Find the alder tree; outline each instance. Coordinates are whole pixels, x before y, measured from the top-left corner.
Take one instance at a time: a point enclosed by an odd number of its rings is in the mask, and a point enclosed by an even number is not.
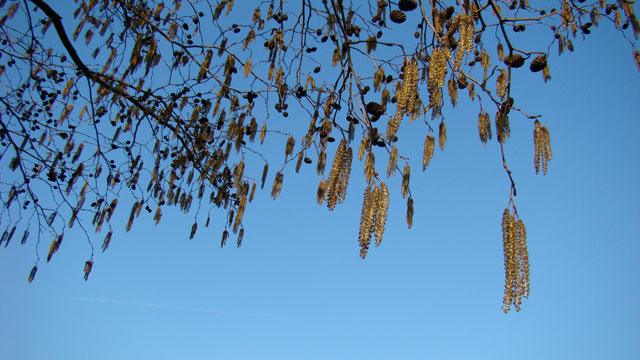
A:
[[[525,226],[515,207],[516,183],[506,161],[504,145],[510,138],[510,120],[528,121],[534,138],[528,146],[535,147],[534,172],[546,174],[552,157],[549,131],[532,109],[521,109],[511,90],[518,85],[516,72],[539,72],[539,82],[550,81],[554,58],[566,51],[579,51],[577,42],[602,26],[612,26],[629,42],[630,54],[640,70],[640,54],[636,48],[640,27],[634,11],[634,1],[572,0],[533,2],[526,0],[405,0],[393,1],[321,0],[235,2],[231,0],[0,0],[0,189],[2,246],[18,242],[33,247],[35,262],[27,278],[33,281],[44,254],[48,263],[62,247],[65,232],[77,227],[91,245],[84,270],[86,280],[94,263],[93,242],[99,241],[104,252],[120,231],[129,231],[140,214],[147,213],[158,224],[169,207],[179,208],[193,223],[184,233],[192,238],[212,221],[225,222],[220,245],[233,238],[240,247],[245,231],[242,219],[258,188],[268,188],[276,199],[285,183],[285,169],[314,166],[319,178],[317,201],[331,209],[345,200],[354,156],[363,163],[364,175],[354,180],[366,183],[358,239],[363,259],[373,242],[377,247],[383,239],[390,195],[406,197],[406,222],[411,228],[415,206],[411,195],[409,158],[422,158],[422,171],[428,167],[437,147],[444,150],[448,132],[443,110],[465,100],[478,109],[468,116],[469,126],[477,126],[479,143],[500,147],[505,175],[509,180],[502,224],[506,280],[503,310],[518,309],[529,293],[529,269]],[[424,148],[399,152],[399,129],[409,123],[424,137]],[[301,133],[274,126],[274,119],[290,116],[309,123]],[[266,143],[279,142],[285,151],[274,156],[263,150]],[[111,220],[114,212],[125,212],[129,218],[124,225]],[[401,189],[386,186],[391,177],[401,177]],[[538,41],[531,43],[513,34],[525,31]],[[327,169],[327,153],[335,154]],[[291,170],[286,181],[296,181]]]

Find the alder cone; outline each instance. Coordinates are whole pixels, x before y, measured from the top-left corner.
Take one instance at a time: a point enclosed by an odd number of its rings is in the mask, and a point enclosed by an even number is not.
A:
[[[520,54],[513,54],[506,56],[504,59],[504,63],[509,66],[513,68],[518,68],[523,66],[525,61],[524,57]]]
[[[544,68],[547,64],[547,57],[544,55],[539,55],[531,62],[530,66],[530,70],[533,72],[538,72],[544,69]]]
[[[398,6],[400,10],[405,11],[411,11],[417,8],[417,4],[418,5],[416,0],[400,0]]]
[[[403,12],[399,10],[392,10],[390,14],[390,18],[394,23],[398,23],[398,24],[402,23],[406,21],[406,14]]]
[[[366,106],[366,111],[371,115],[380,117],[379,116],[383,115],[385,110],[384,106],[378,103],[374,102],[369,102]]]

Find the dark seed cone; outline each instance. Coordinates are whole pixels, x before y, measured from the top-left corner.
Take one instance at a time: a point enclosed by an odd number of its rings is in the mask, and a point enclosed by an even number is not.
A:
[[[530,66],[530,70],[533,72],[538,72],[544,69],[544,68],[547,64],[547,59],[545,55],[539,55],[531,62]]]
[[[509,66],[513,68],[518,68],[524,65],[524,57],[520,54],[513,54],[506,56],[504,59],[504,63]]]
[[[400,10],[405,11],[411,11],[417,8],[417,4],[418,5],[416,0],[400,0],[398,6]]]
[[[390,18],[394,23],[398,23],[398,24],[402,23],[406,21],[406,14],[403,12],[399,10],[392,10],[390,14]]]
[[[385,110],[384,106],[375,102],[369,102],[366,106],[366,111],[371,115],[380,117],[379,116],[383,115]]]

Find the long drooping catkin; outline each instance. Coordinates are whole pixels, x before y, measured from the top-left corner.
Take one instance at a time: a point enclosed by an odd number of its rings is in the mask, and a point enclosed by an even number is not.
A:
[[[323,188],[324,191],[323,198],[327,203],[328,209],[333,210],[337,203],[342,203],[346,195],[346,190],[348,185],[351,168],[352,157],[353,157],[352,149],[346,145],[346,140],[342,139],[338,147],[328,179]]]
[[[456,17],[455,21],[457,21],[459,25],[459,39],[458,44],[456,50],[456,55],[454,61],[454,70],[458,70],[462,63],[464,55],[472,51],[473,43],[473,39],[475,32],[473,20],[469,15],[460,14]]]
[[[535,146],[534,165],[536,173],[537,175],[540,171],[540,167],[542,164],[542,172],[546,175],[548,167],[548,163],[552,158],[550,143],[550,136],[547,128],[541,124],[538,120],[535,121],[534,138],[534,148]]]
[[[404,115],[411,115],[418,112],[420,107],[417,86],[419,78],[418,68],[416,58],[405,59],[403,77],[402,83],[398,85],[396,93],[397,104],[396,105],[397,109],[395,115],[388,123],[386,135],[388,139],[393,139],[399,127]]]
[[[522,298],[528,298],[529,294],[530,281],[529,264],[526,240],[526,230],[523,221],[520,219],[516,220],[516,216],[511,214],[509,208],[506,208],[503,213],[502,222],[505,276],[505,288],[503,302],[503,310],[506,314],[513,304],[517,312],[521,309]]]
[[[371,231],[373,223],[373,218],[375,213],[375,209],[373,208],[372,189],[370,184],[365,190],[363,198],[363,205],[361,213],[361,217],[359,233],[360,256],[364,259],[368,251],[371,239]]]
[[[359,243],[361,248],[360,255],[363,259],[366,257],[370,244],[372,236],[375,236],[375,245],[379,246],[382,240],[385,228],[389,204],[389,192],[386,184],[380,182],[380,186],[370,184],[365,190],[363,201],[363,205],[361,217],[359,236]]]
[[[432,93],[436,90],[441,88],[444,84],[447,71],[447,59],[451,58],[451,54],[449,48],[447,47],[442,48],[438,47],[433,50],[430,61],[428,69],[427,78],[427,83],[429,92]]]
[[[389,203],[389,192],[387,187],[384,183],[380,183],[380,191],[378,192],[377,207],[376,215],[373,230],[375,237],[375,245],[378,246],[381,244],[385,228]]]

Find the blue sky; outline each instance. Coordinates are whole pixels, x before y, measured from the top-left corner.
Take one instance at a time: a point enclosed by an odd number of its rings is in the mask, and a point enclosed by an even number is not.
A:
[[[273,201],[266,186],[246,212],[243,247],[219,247],[220,228],[207,229],[188,241],[191,218],[167,212],[158,227],[142,216],[129,233],[119,232],[104,255],[98,252],[89,282],[82,279],[82,268],[88,252],[86,241],[68,237],[52,263],[41,266],[36,281],[29,285],[25,279],[33,262],[33,248],[13,242],[0,250],[1,287],[0,298],[0,359],[176,359],[567,359],[633,359],[640,355],[640,274],[639,191],[640,127],[640,74],[632,61],[630,45],[605,25],[582,42],[576,42],[576,52],[550,58],[552,80],[546,84],[523,68],[513,91],[518,106],[543,116],[541,120],[550,130],[553,155],[548,175],[535,175],[533,165],[532,122],[513,115],[511,135],[505,151],[518,188],[517,208],[527,227],[531,274],[531,298],[524,300],[522,312],[501,312],[504,275],[500,218],[508,200],[508,181],[501,167],[499,148],[494,140],[484,148],[477,138],[477,106],[461,96],[460,107],[446,109],[448,138],[444,152],[438,151],[426,173],[418,172],[424,134],[414,137],[411,125],[403,128],[407,152],[413,151],[411,185],[416,208],[412,230],[405,225],[405,200],[400,197],[399,179],[392,180],[390,213],[382,246],[371,249],[365,261],[359,258],[357,236],[363,190],[362,163],[355,162],[346,201],[331,212],[315,203],[318,178],[312,165],[296,174],[288,167],[281,196]]]

